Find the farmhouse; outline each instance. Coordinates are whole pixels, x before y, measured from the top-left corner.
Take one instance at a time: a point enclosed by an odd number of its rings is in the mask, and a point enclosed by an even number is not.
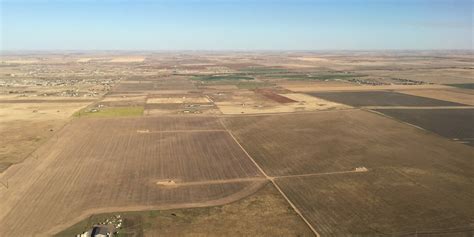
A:
[[[94,237],[105,237],[112,236],[113,234],[108,226],[97,226],[93,227],[91,236]]]
[[[103,225],[96,225],[90,230],[83,233],[84,234],[77,235],[77,237],[109,237],[113,236],[113,230],[109,226]]]

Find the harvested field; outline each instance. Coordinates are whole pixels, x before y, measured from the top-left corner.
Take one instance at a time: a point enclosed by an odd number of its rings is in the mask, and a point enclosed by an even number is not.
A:
[[[41,103],[32,102],[24,103],[0,103],[0,135],[1,139],[0,146],[0,174],[11,165],[21,162],[32,152],[36,149],[48,139],[54,135],[57,130],[58,130],[68,122],[72,114],[83,107],[87,106],[90,102],[70,103],[66,103],[59,99]]]
[[[402,121],[415,125],[443,136],[458,142],[474,146],[474,109],[377,109],[377,111]]]
[[[130,106],[124,105],[122,108],[121,106],[115,107],[108,107],[97,109],[97,111],[93,110],[89,112],[89,109],[85,109],[77,112],[73,115],[76,117],[120,117],[135,116],[139,116],[143,115],[144,107],[142,106]]]
[[[51,236],[59,232],[64,236],[74,236],[110,214],[119,213],[125,218],[119,236],[315,236],[379,236],[469,236],[474,234],[474,187],[474,154],[473,145],[472,124],[474,107],[472,86],[474,71],[471,51],[305,51],[271,52],[152,51],[122,52],[109,51],[79,52],[7,52],[2,58],[0,85],[0,176],[0,236]]]
[[[75,122],[76,129],[85,130],[93,130],[97,127],[103,128],[107,131],[116,134],[131,134],[141,130],[147,130],[150,132],[168,132],[177,131],[181,132],[186,131],[192,132],[196,130],[201,131],[214,130],[224,131],[222,125],[216,118],[210,117],[165,116],[160,118],[148,117],[113,118],[92,118],[85,121],[79,121]],[[87,134],[93,133],[95,131],[91,131]]]
[[[220,112],[215,105],[211,103],[203,104],[183,104],[172,103],[168,104],[146,104],[144,114],[148,116],[154,115],[175,114],[220,114]]]
[[[349,107],[347,106],[309,96],[303,98],[306,100],[298,100],[302,98],[299,94],[292,93],[288,94],[281,94],[296,102],[290,103],[279,103],[259,94],[250,92],[241,93],[223,94],[220,96],[212,95],[212,98],[215,102],[215,104],[220,110],[224,114],[234,115],[239,114],[254,114],[277,113],[286,113],[308,111],[324,110],[345,109]],[[307,97],[314,98],[309,100]]]
[[[446,170],[442,172],[434,172],[417,169],[404,168],[404,169],[383,168],[371,170],[367,172],[277,179],[278,184],[303,214],[322,236],[467,236],[471,236],[474,232],[471,224],[474,217],[474,209],[471,208],[474,201],[474,192],[472,188],[472,176],[468,177]],[[471,161],[468,169],[474,168]],[[445,162],[450,162],[447,156]]]
[[[235,85],[220,85],[206,84],[206,88],[218,90],[236,90],[239,88]]]
[[[351,88],[355,89],[359,87],[361,87],[356,84],[355,84],[345,81],[327,81],[329,82],[321,81],[291,81],[283,80],[285,81],[281,81],[277,82],[277,85],[288,90],[296,92],[311,92],[320,90],[324,90],[338,88]]]
[[[21,103],[33,104],[40,103],[57,103],[55,104],[62,103],[90,103],[95,101],[95,99],[60,99],[54,98],[56,99],[14,99],[4,100],[0,100],[0,104],[5,103],[14,103],[12,104]]]
[[[117,85],[114,89],[115,92],[132,91],[151,91],[156,90],[159,88],[158,87],[155,83],[149,82],[145,82],[141,83],[121,83]]]
[[[216,106],[211,102],[209,98],[200,94],[189,94],[171,95],[173,94],[165,95],[159,95],[153,94],[148,96],[145,107],[145,115],[175,114],[218,114],[220,113]]]
[[[270,90],[258,89],[254,91],[266,97],[267,98],[279,103],[289,103],[298,102],[282,95],[277,94]]]
[[[462,106],[463,104],[416,96],[386,91],[367,91],[365,92],[319,92],[309,93],[309,94],[323,99],[353,106],[422,106]]]
[[[95,104],[97,106],[112,107],[142,107],[145,105],[145,101],[131,100],[120,100],[118,101],[101,101]]]
[[[266,236],[313,236],[313,234],[306,224],[296,214],[275,188],[270,184],[268,184],[256,193],[239,201],[221,206],[189,209],[161,210],[155,210],[139,212],[130,212],[95,215],[73,226],[67,230],[56,236],[73,236],[78,233],[82,233],[95,223],[102,221],[114,215],[120,215],[124,220],[124,229],[120,230],[122,234],[128,234],[130,235],[140,233],[146,236]]]
[[[19,121],[19,120],[28,121],[34,121],[61,120],[68,119],[74,112],[83,108],[90,104],[90,102],[72,103],[62,103],[61,100],[57,100],[55,103],[51,102],[52,103],[6,103],[0,104],[0,120],[2,123]]]
[[[296,111],[292,108],[287,106],[281,106],[278,104],[268,104],[248,102],[247,103],[231,102],[216,102],[215,104],[223,114],[233,115],[240,114],[254,114],[277,113],[287,113]]]
[[[179,90],[183,91],[195,89],[194,83],[193,82],[182,77],[138,77],[127,80],[121,81],[118,85],[113,88],[114,93],[134,92],[134,93],[142,91],[152,93],[154,93],[165,90]]]
[[[156,87],[156,91],[154,93],[162,91],[171,90],[175,90],[175,91],[179,90],[183,91],[184,90],[193,90],[197,88],[191,83],[187,81],[177,81],[179,82],[169,83],[155,83]]]
[[[26,124],[22,121],[14,121],[6,122],[0,126],[1,143],[0,146],[0,173],[7,169],[11,165],[23,161],[32,152],[42,144],[49,138],[53,136],[55,131],[61,128],[67,121],[55,120],[49,121],[30,121]]]
[[[300,104],[304,104],[308,107],[319,107],[319,108],[323,107],[330,108],[328,107],[348,108],[347,106],[318,98],[306,94],[298,93],[285,93],[284,96],[298,102]]]
[[[135,95],[131,94],[133,95],[122,95],[112,96],[114,95],[109,96],[109,95],[102,99],[101,102],[130,102],[128,101],[137,102],[144,102],[146,99],[146,97],[147,96],[138,94],[139,95]]]
[[[386,90],[399,90],[422,89],[440,89],[453,88],[448,86],[442,85],[433,84],[421,85],[380,85],[376,86],[372,85],[361,85],[349,82],[340,81],[318,82],[308,81],[294,82],[290,82],[285,81],[277,83],[277,84],[282,87],[289,90],[297,92],[325,92],[332,91],[330,92],[349,91],[363,91]]]
[[[344,111],[332,111],[304,114],[264,116],[228,117],[224,119],[225,124],[245,149],[270,176],[278,176],[346,171],[363,166],[370,169],[378,167],[408,167],[423,168],[436,172],[440,167],[470,176],[474,174],[465,167],[470,165],[474,151],[470,147],[454,143],[402,123],[397,122],[369,112],[357,110],[346,110]]]
[[[2,176],[2,180],[8,180],[8,188],[0,187],[0,210],[0,236],[16,235],[21,236],[33,233],[40,235],[49,235],[70,225],[91,214],[103,212],[204,206],[224,204],[241,198],[253,192],[266,182],[257,169],[231,137],[214,118],[195,118],[169,117],[164,118],[78,119],[59,132],[58,139],[51,140],[39,150],[35,152],[35,159],[30,159],[7,170]],[[173,180],[177,186],[165,187],[156,183],[165,180]]]
[[[208,98],[203,97],[199,97],[179,96],[169,96],[165,97],[149,97],[146,102],[148,104],[170,104],[174,103],[178,104],[189,103],[208,103],[210,102]]]
[[[110,91],[107,93],[107,97],[106,97],[103,99],[112,98],[124,97],[133,96],[146,96],[147,94],[147,92],[145,91]]]

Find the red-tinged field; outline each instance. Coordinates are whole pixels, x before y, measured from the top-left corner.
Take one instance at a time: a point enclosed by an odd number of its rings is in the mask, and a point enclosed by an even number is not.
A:
[[[388,168],[379,168],[366,172],[286,178],[277,179],[277,183],[318,232],[322,236],[468,236],[472,236],[474,230],[472,225],[474,218],[474,210],[471,206],[474,202],[474,191],[471,178],[453,173],[439,173],[407,168],[400,169]]]
[[[260,89],[255,90],[255,92],[264,96],[269,99],[279,103],[291,103],[298,102],[294,100],[278,94],[270,90]]]
[[[266,182],[258,170],[232,138],[220,125],[215,118],[202,118],[163,117],[157,118],[79,119],[70,124],[58,134],[57,139],[52,140],[26,161],[7,170],[1,178],[8,183],[8,189],[4,187],[0,188],[0,210],[0,236],[23,236],[32,234],[49,235],[59,231],[93,213],[116,211],[124,211],[203,206],[227,203],[245,196],[253,192]]]

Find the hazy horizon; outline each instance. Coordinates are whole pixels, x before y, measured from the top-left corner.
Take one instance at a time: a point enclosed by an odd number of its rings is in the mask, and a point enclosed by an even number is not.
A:
[[[98,1],[82,0],[64,1],[22,0],[18,1],[4,0],[1,3],[1,33],[0,42],[2,51],[257,51],[314,51],[343,50],[352,51],[397,50],[472,50],[474,33],[472,14],[473,6],[472,1],[458,0],[443,0],[437,1],[415,0],[387,1],[389,0],[369,1],[348,0],[340,1],[291,1],[287,0],[273,1],[250,1],[214,0],[196,1],[190,0],[174,1],[162,0],[120,1],[108,0]]]

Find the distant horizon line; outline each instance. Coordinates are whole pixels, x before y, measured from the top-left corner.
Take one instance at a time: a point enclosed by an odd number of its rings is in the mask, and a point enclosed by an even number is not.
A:
[[[390,51],[397,52],[424,51],[474,51],[474,48],[466,49],[459,48],[461,49],[0,49],[0,53],[7,52],[139,52],[143,53],[150,52],[375,52]]]

